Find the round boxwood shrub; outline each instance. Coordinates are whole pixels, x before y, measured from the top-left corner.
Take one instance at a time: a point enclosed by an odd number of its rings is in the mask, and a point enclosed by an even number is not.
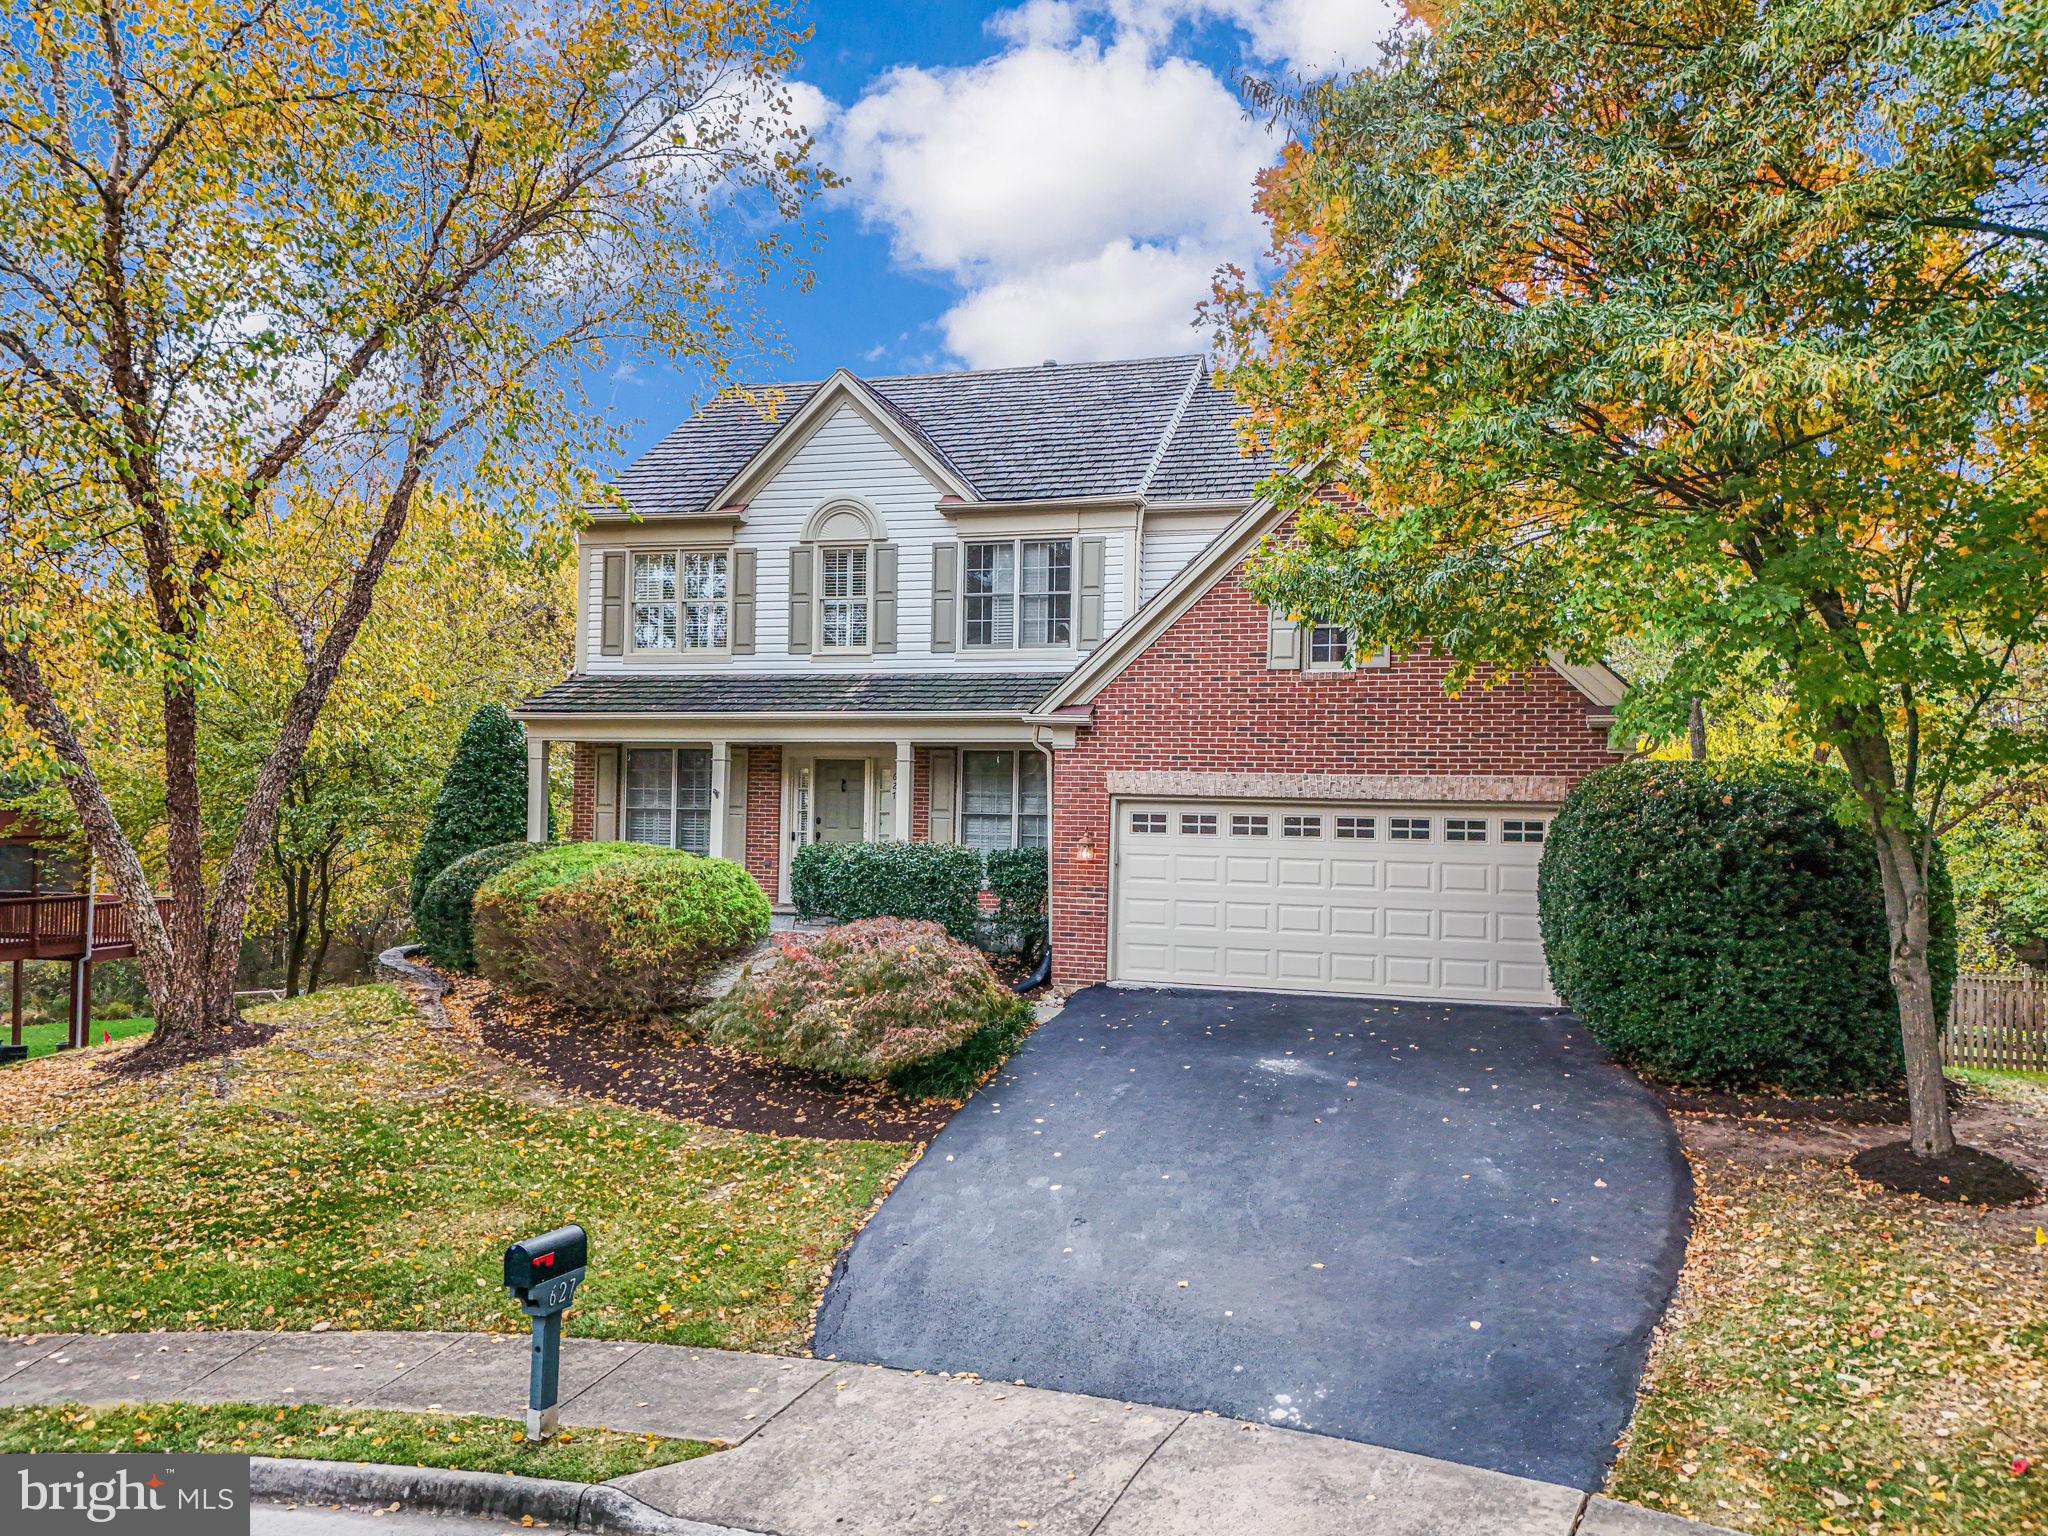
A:
[[[474,898],[474,930],[478,967],[487,978],[514,991],[543,995],[582,1009],[632,1015],[672,1012],[693,1005],[708,974],[764,937],[769,927],[769,905],[760,888],[739,864],[643,843],[564,843],[539,849],[487,879]]]
[[[1007,1053],[1030,1026],[1030,1007],[1000,982],[983,956],[933,923],[884,918],[851,923],[807,939],[782,938],[774,962],[713,1003],[701,1016],[709,1041],[814,1071],[864,1080],[890,1080],[920,1094],[972,1087],[972,1076],[947,1070],[956,1062],[977,1074]]]
[[[479,889],[491,877],[536,850],[534,845],[518,840],[478,850],[454,861],[432,879],[415,911],[415,927],[430,959],[448,969],[474,971],[476,962],[472,925],[473,902]]]
[[[1549,830],[1538,881],[1542,936],[1557,994],[1618,1059],[1674,1083],[1729,1088],[1773,1087],[1802,1094],[1863,1091],[1896,1085],[1903,1074],[1898,1013],[1889,975],[1889,942],[1874,847],[1868,828],[1843,820],[1843,786],[1823,776],[1777,766],[1654,762],[1618,765],[1590,774],[1573,789]],[[1933,881],[1937,1016],[1944,1012],[1954,973],[1953,915],[1944,871]]]
[[[983,876],[982,854],[967,846],[932,843],[812,843],[797,850],[791,865],[791,895],[800,917],[830,917],[846,923],[888,916],[937,923],[957,940],[972,942],[982,915],[978,900]]]

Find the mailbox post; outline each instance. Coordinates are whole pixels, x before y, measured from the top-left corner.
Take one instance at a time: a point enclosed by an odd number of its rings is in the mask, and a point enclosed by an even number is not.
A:
[[[552,1437],[558,1425],[559,1361],[563,1316],[586,1272],[588,1252],[588,1236],[582,1226],[571,1224],[509,1245],[504,1256],[504,1284],[531,1320],[532,1338],[526,1430],[529,1440],[538,1441]]]

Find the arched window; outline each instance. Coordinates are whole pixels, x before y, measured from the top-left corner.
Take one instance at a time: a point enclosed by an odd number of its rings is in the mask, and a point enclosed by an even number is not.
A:
[[[887,654],[896,649],[896,547],[883,542],[882,525],[870,507],[853,499],[838,499],[821,505],[804,524],[802,543],[792,550],[790,597],[790,650],[797,653],[842,654]]]

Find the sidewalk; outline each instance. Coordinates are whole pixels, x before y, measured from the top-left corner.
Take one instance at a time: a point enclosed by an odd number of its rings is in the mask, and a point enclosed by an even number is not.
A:
[[[1346,1441],[1179,1411],[962,1378],[654,1344],[569,1338],[563,1346],[562,1423],[730,1443],[731,1451],[622,1478],[616,1486],[668,1515],[775,1536],[935,1536],[1028,1529],[1042,1536],[1205,1536],[1244,1528],[1273,1536],[1705,1536],[1709,1528],[1562,1487]],[[517,1416],[523,1411],[529,1346],[522,1336],[334,1332],[317,1334],[183,1332],[0,1340],[0,1407],[53,1402],[240,1401]]]

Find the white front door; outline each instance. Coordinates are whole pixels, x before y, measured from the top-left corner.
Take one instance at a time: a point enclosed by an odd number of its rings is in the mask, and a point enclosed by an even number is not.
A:
[[[1538,928],[1535,879],[1550,810],[1436,803],[1401,805],[1131,801],[1117,807],[1112,979],[1160,985],[1201,985],[1554,1006]]]

